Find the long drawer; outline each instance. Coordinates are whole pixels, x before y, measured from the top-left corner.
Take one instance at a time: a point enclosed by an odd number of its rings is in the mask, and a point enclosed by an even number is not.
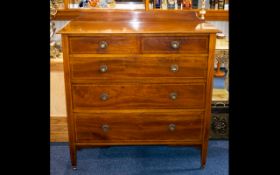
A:
[[[127,113],[111,113],[75,114],[76,126],[76,141],[80,143],[88,143],[92,142],[97,143],[126,143],[140,141],[197,141],[201,140],[203,120],[203,112],[191,112],[187,111],[183,112],[176,112],[170,111],[168,112],[149,112]]]
[[[207,76],[207,56],[177,56],[171,55],[169,56],[146,57],[142,56],[118,57],[119,56],[111,57],[103,57],[71,58],[71,74],[73,79],[116,79],[140,77],[190,77],[199,78]]]
[[[102,108],[107,109],[125,109],[142,108],[146,109],[151,108],[164,108],[168,109],[177,108],[204,108],[205,104],[205,83],[198,83],[196,84],[123,84],[109,85],[87,84],[78,84],[72,85],[73,105],[74,109],[98,109]]]

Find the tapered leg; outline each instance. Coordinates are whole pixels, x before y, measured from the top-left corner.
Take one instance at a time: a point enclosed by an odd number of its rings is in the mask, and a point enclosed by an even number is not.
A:
[[[201,147],[201,168],[204,169],[206,164],[207,153],[208,147],[208,141],[207,141],[203,143]]]
[[[77,155],[76,157],[77,153],[76,147],[73,143],[71,144],[70,145],[70,155],[72,168],[74,170],[78,169],[77,168]]]

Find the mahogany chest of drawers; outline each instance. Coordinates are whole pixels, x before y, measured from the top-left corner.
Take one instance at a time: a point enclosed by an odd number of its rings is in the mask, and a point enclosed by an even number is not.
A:
[[[121,145],[191,145],[201,147],[201,163],[204,168],[206,162],[207,148],[211,108],[211,99],[213,68],[213,61],[216,33],[219,31],[212,26],[197,18],[195,13],[185,12],[177,12],[176,14],[169,12],[137,12],[102,12],[89,14],[73,20],[60,31],[62,37],[68,121],[70,150],[72,165],[75,169],[77,163],[76,152],[78,148],[90,146]]]

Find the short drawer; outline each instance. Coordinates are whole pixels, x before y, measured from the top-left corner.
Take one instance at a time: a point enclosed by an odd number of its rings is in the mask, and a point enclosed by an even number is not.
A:
[[[118,143],[146,141],[164,141],[168,142],[177,141],[188,141],[201,140],[203,116],[203,112],[181,112],[172,111],[161,113],[153,112],[124,113],[118,113],[80,114],[76,114],[76,136],[77,142],[82,143],[94,142],[95,143]]]
[[[69,37],[69,52],[73,54],[111,54],[138,53],[139,51],[139,38],[138,40],[136,36],[96,36],[92,37]]]
[[[75,110],[84,109],[82,110],[93,109],[133,109],[140,108],[138,109],[159,108],[171,109],[174,108],[204,108],[205,104],[205,83],[199,84],[128,84],[106,85],[80,84],[74,85],[72,86],[73,104]]]
[[[103,58],[99,57],[79,58],[72,58],[71,66],[71,72],[72,78],[77,79],[102,79],[106,78],[111,79],[116,79],[142,77],[192,77],[199,78],[206,77],[207,73],[207,56],[168,56],[148,57],[133,56],[129,57],[115,57],[111,58],[109,57]]]
[[[143,37],[142,40],[142,53],[152,53],[150,54],[157,53],[185,53],[183,54],[190,53],[208,53],[209,49],[209,41],[208,36],[180,36],[172,37],[160,36],[156,36],[154,37]]]

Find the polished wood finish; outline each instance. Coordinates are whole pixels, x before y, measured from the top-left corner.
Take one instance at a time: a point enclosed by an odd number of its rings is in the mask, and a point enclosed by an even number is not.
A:
[[[69,141],[68,137],[67,120],[66,115],[64,116],[50,116],[50,141],[53,142],[67,142]],[[228,98],[228,93],[226,90],[222,89],[213,89],[212,96],[212,101],[220,101],[227,100]],[[115,110],[108,110],[104,111],[100,110],[91,111],[94,112],[96,116],[97,115],[101,116],[100,114],[105,113],[103,112],[112,113],[117,113],[113,111]],[[87,147],[98,146],[102,146],[101,143],[88,143]],[[136,110],[132,111],[135,113],[139,113],[139,114],[145,111],[146,113],[150,111],[148,110]],[[131,113],[131,110],[122,110],[122,114],[123,112],[126,116],[128,114],[126,113]],[[164,114],[168,111],[158,110],[157,111],[162,114]],[[113,143],[108,143],[108,145],[117,144],[122,144],[120,143],[115,142]],[[189,142],[186,141],[183,145],[187,145]],[[122,143],[125,145],[130,144],[134,144],[132,143]],[[177,109],[175,113],[182,111]],[[156,144],[162,144],[161,140]],[[175,141],[171,143],[173,146]],[[191,141],[191,146],[192,144],[193,146],[193,141]],[[81,145],[78,142],[77,145]],[[82,143],[83,146],[86,143]],[[121,114],[120,112],[116,114]],[[154,142],[151,144],[155,144]],[[149,112],[152,113],[152,111]]]
[[[94,54],[119,54],[124,53],[131,54],[140,52],[140,47],[139,38],[134,36],[125,36],[127,37],[119,36],[110,37],[108,36],[100,36],[96,37],[69,37],[70,47],[70,54],[81,54],[79,53],[87,54],[93,53]],[[166,37],[162,36],[154,37],[147,36],[145,37],[141,37],[141,53],[157,53],[161,54],[168,53],[200,53],[200,54],[204,53],[208,53],[208,40],[207,36],[186,36]],[[172,42],[178,42],[179,44],[178,48],[172,48]],[[106,48],[102,48],[101,45],[102,41],[106,43]]]
[[[100,22],[104,21],[117,22],[126,21],[130,22],[134,21],[149,22],[147,21],[157,22],[161,21],[162,22],[168,20],[173,20],[179,21],[177,20],[186,21],[200,20],[197,13],[190,13],[187,11],[146,11],[123,10],[117,10],[111,9],[103,10],[98,9],[94,10],[90,9],[77,9],[78,11],[85,12],[75,17],[77,18],[72,19],[72,21],[91,21],[96,22],[100,21]],[[83,32],[87,32],[84,29]]]
[[[204,93],[205,85],[203,84],[138,84],[122,84],[118,85],[72,85],[72,96],[74,104],[73,109],[85,109],[89,108],[96,109],[144,109],[156,108],[158,109],[162,108],[166,109],[177,108],[197,108],[199,109],[204,108]],[[104,93],[108,95],[108,99],[102,101],[101,97]],[[172,93],[176,93],[174,99],[171,98]]]
[[[92,13],[99,10],[93,9],[59,9],[57,13],[52,19],[55,20],[72,20],[79,17],[80,16],[87,16],[87,14]],[[208,21],[228,21],[229,17],[229,11],[227,10],[216,10],[208,9],[207,11],[206,9],[205,19]],[[156,12],[156,13],[159,12],[172,12],[176,17],[176,14],[181,12],[183,10],[158,10],[152,10]],[[187,10],[189,11],[193,11],[197,13],[199,13],[199,9],[198,9]],[[117,11],[124,11],[122,10],[114,10]],[[143,11],[141,10],[136,10],[139,11]]]
[[[81,19],[80,21],[72,21],[65,27],[58,32],[58,34],[70,34],[73,36],[77,35],[80,36],[89,36],[93,34],[96,36],[104,36],[104,34],[110,34],[110,36],[118,36],[116,35],[123,36],[120,34],[126,34],[126,36],[133,34],[137,34],[143,36],[148,36],[144,34],[149,34],[154,36],[155,34],[159,34],[165,33],[161,36],[176,36],[183,36],[187,29],[189,35],[196,34],[197,38],[201,34],[216,33],[217,29],[212,25],[203,21],[191,21],[180,19],[174,23],[167,22],[162,19],[155,16],[155,22],[152,22],[150,18],[145,22],[140,22],[138,18],[132,18],[132,21],[127,22],[119,21],[110,21],[106,22],[98,21],[81,21],[85,19]],[[170,21],[175,20],[174,18],[169,18]],[[84,28],[84,30],[81,34],[81,28]]]
[[[73,118],[73,114],[72,107],[73,103],[71,99],[71,90],[70,71],[69,58],[68,60],[69,54],[68,56],[69,51],[68,47],[65,47],[69,45],[69,43],[68,36],[64,35],[62,35],[63,57],[64,69],[65,91],[66,93],[66,95],[67,115],[68,130],[69,136],[69,141],[70,153],[71,163],[73,167],[75,167],[77,163],[77,157],[75,140],[76,140],[75,128],[75,124]]]
[[[130,143],[136,141],[140,142],[151,141],[157,142],[162,141],[166,143],[172,143],[172,141],[193,141],[191,140],[201,141],[202,137],[202,124],[204,112],[195,112],[185,111],[179,112],[169,111],[164,113],[154,112],[144,112],[118,113],[88,114],[79,114],[75,115],[76,121],[77,143],[108,143],[121,142]],[[108,129],[104,130],[104,125],[108,126]]]
[[[114,54],[129,53],[127,54],[139,53],[139,39],[135,36],[129,36],[131,37],[123,36],[117,36],[113,37],[109,36],[96,36],[94,37],[70,37],[69,40],[70,44],[69,48],[71,54],[81,54],[79,53],[88,54],[92,53],[101,54]],[[105,48],[101,48],[102,42],[105,42]]]
[[[219,30],[197,18],[196,14],[185,11],[180,12],[177,16],[170,12],[164,13],[160,17],[155,11],[139,12],[118,12],[108,11],[98,14],[80,17],[71,22],[60,31],[62,37],[67,105],[70,151],[72,165],[76,167],[76,149],[81,146],[114,145],[153,145],[157,144],[176,145],[195,145],[201,147],[201,162],[203,167],[206,162],[210,114],[213,68],[213,60],[215,45],[215,35]]]
[[[156,53],[161,54],[168,53],[172,54],[171,53],[175,54],[176,53],[180,54],[195,53],[200,53],[200,54],[204,53],[208,53],[208,37],[206,36],[187,36],[167,37],[161,36],[159,37],[143,37],[142,40],[142,53],[148,53],[152,54]],[[172,42],[178,42],[178,48],[173,48],[172,46]]]
[[[170,77],[175,78],[182,77],[205,78],[207,74],[207,56],[183,56],[174,54],[176,55],[164,56],[166,55],[149,56],[145,56],[145,57],[137,55],[133,56],[123,56],[101,57],[70,57],[71,71],[73,79],[91,79],[96,80],[109,79],[131,79],[131,76],[136,77]],[[107,68],[105,72],[101,72],[102,66],[106,66]]]
[[[215,45],[216,39],[216,34],[210,34],[209,39],[209,49],[208,68],[208,73],[206,87],[205,92],[206,90],[205,107],[205,115],[203,133],[203,139],[201,153],[201,161],[202,167],[204,167],[206,163],[207,152],[209,132],[210,124],[211,117],[210,119],[211,114],[212,88],[213,90],[212,83],[213,85],[214,66]]]
[[[141,19],[145,18],[145,20],[155,20],[155,16],[157,16],[157,20],[163,19],[162,20],[169,18],[172,19],[180,20],[178,19],[185,20],[192,19],[194,15],[195,16],[199,16],[198,15],[197,13],[189,13],[186,11],[155,11],[133,10],[128,10],[108,9],[104,10],[104,9],[71,9],[67,10],[58,10],[58,12],[56,15],[57,18],[59,16],[59,12],[64,12],[66,16],[71,16],[75,17],[70,19],[78,21],[82,20],[97,21],[104,21],[114,19],[113,21],[119,21],[130,20],[134,18],[138,18],[140,21],[144,21]],[[173,14],[173,16],[171,15],[169,14]]]

